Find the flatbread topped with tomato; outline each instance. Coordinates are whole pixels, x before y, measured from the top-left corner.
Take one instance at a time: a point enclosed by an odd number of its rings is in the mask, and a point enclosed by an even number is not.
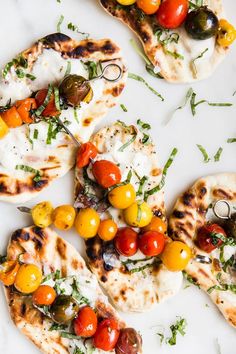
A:
[[[75,226],[79,235],[86,239],[86,250],[90,268],[117,308],[126,312],[136,311],[141,312],[149,309],[156,304],[177,293],[182,286],[182,273],[169,271],[167,267],[163,265],[160,257],[168,240],[166,233],[166,219],[163,188],[164,182],[162,171],[158,162],[155,148],[148,135],[142,130],[148,125],[142,122],[140,130],[135,126],[127,126],[120,121],[113,125],[102,129],[95,134],[90,141],[90,156],[92,160],[88,160],[88,149],[79,149],[76,171],[76,199],[75,206],[80,210],[75,221]]]
[[[236,252],[236,216],[235,212],[236,200],[236,173],[225,173],[201,178],[178,199],[175,206],[169,221],[169,235],[173,238],[184,242],[191,247],[193,255],[199,255],[210,260],[210,264],[203,264],[192,260],[187,267],[186,271],[189,275],[202,289],[208,293],[211,299],[218,307],[228,322],[232,326],[236,327]],[[216,217],[212,212],[212,206],[216,213],[224,217],[223,219]],[[216,212],[216,207],[223,209]]]
[[[119,19],[133,30],[142,43],[145,52],[147,56],[147,70],[154,75],[163,77],[168,81],[175,83],[190,82],[201,80],[206,78],[211,75],[219,64],[224,58],[229,46],[236,39],[236,32],[233,26],[226,21],[221,0],[203,0],[198,1],[178,0],[136,0],[99,0],[104,9],[113,16]]]
[[[88,140],[94,129],[104,116],[109,108],[114,106],[125,85],[127,73],[121,52],[115,43],[108,39],[96,40],[88,39],[78,42],[61,33],[56,33],[46,36],[38,41],[30,48],[21,53],[3,68],[0,86],[0,200],[16,203],[28,200],[36,195],[54,180],[64,175],[74,164],[76,145],[56,119],[59,117],[81,143]],[[112,79],[118,77],[117,82],[110,82],[102,78],[94,80],[108,64],[117,64],[106,70],[106,76]]]
[[[72,245],[65,241],[53,231],[48,228],[41,229],[35,226],[18,230],[13,233],[8,247],[7,258],[0,273],[1,279],[6,286],[5,291],[12,319],[21,332],[28,338],[44,353],[58,353],[62,354],[77,353],[102,353],[106,352],[113,353],[142,353],[141,338],[133,328],[127,328],[114,309],[108,302],[107,298],[102,292],[95,277],[87,268],[84,261]],[[126,339],[131,337],[131,342]]]

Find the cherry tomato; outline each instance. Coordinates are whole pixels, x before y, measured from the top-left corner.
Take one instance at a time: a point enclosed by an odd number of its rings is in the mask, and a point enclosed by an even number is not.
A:
[[[31,111],[32,109],[36,109],[37,106],[36,101],[34,98],[29,98],[25,99],[16,101],[15,105],[17,110],[20,115],[21,118],[24,123],[32,123],[33,121],[32,117],[31,116]]]
[[[115,348],[116,354],[126,354],[124,353],[131,354],[136,354],[142,352],[142,339],[140,335],[132,328],[123,328],[125,329],[121,329],[121,330],[118,341]]]
[[[131,226],[138,227],[144,227],[150,223],[153,216],[152,210],[151,209],[149,205],[145,202],[142,202],[140,205],[138,202],[134,202],[136,203],[131,204],[128,208],[124,210],[123,215],[126,223]]]
[[[138,248],[138,238],[137,240],[138,235],[132,228],[126,227],[118,230],[117,234],[114,240],[114,243],[116,248],[119,253],[127,257],[133,256],[137,252]]]
[[[14,284],[15,288],[20,292],[25,294],[29,294],[32,293],[37,290],[42,280],[42,274],[41,269],[39,269],[36,265],[32,264],[25,264],[21,265],[17,273]]]
[[[74,331],[77,336],[86,337],[84,338],[92,337],[95,333],[97,329],[97,316],[95,312],[91,307],[87,306],[81,309],[73,323]]]
[[[143,234],[142,234],[138,240],[138,245],[141,252],[145,255],[151,257],[159,255],[163,251],[165,244],[165,238],[164,234],[154,231],[148,231]]]
[[[136,194],[135,190],[132,184],[129,183],[124,185],[116,187],[109,192],[108,197],[110,204],[115,208],[120,209],[124,209],[128,208],[131,204],[135,202]]]
[[[61,230],[67,230],[71,229],[74,223],[75,218],[76,214],[74,207],[73,207],[70,205],[62,205],[54,209],[52,216],[52,219],[55,227]]]
[[[160,26],[167,29],[173,29],[179,27],[184,21],[188,13],[188,5],[190,3],[186,0],[163,0],[156,14],[157,18],[157,20]]]
[[[85,208],[87,209],[81,209],[77,215],[75,219],[75,227],[78,233],[81,237],[86,239],[89,238],[96,236],[99,226],[100,222],[100,218],[99,215],[94,209],[90,208]]]
[[[192,255],[191,249],[184,243],[179,241],[174,241],[167,244],[166,245],[161,257],[163,263],[169,271],[180,271],[184,270],[188,263]]]
[[[167,224],[160,218],[156,216],[153,216],[151,221],[148,225],[143,228],[142,227],[142,232],[151,231],[156,231],[160,233],[165,234],[167,230]]]
[[[119,337],[120,331],[118,326],[118,322],[115,319],[111,318],[110,319],[106,319],[99,323],[98,327],[93,339],[94,346],[99,349],[106,351],[112,351],[115,347]]]
[[[135,0],[116,0],[118,3],[124,6],[128,6],[133,4],[137,1]]]
[[[15,106],[14,106],[1,113],[1,117],[6,124],[9,128],[15,128],[21,126],[23,122],[22,121],[21,117],[17,110]]]
[[[92,158],[93,159],[96,157],[98,152],[96,146],[90,142],[88,142],[81,145],[78,151],[77,158],[77,166],[78,168],[82,168],[86,166],[90,163],[90,159]]]
[[[217,44],[221,46],[222,47],[227,47],[233,43],[236,39],[236,31],[235,27],[226,20],[225,19],[221,19],[219,22],[219,27],[217,37]]]
[[[204,251],[208,253],[209,253],[215,249],[220,247],[223,243],[223,241],[219,238],[221,237],[225,238],[227,237],[225,232],[222,227],[216,224],[206,224],[198,230],[197,239],[197,245]]]
[[[44,306],[42,305],[48,306],[52,304],[56,298],[57,295],[55,290],[51,287],[46,285],[42,285],[38,287],[38,289],[33,293],[32,297],[32,300],[34,304],[40,306]]]
[[[20,267],[20,264],[16,261],[7,261],[2,264],[1,263],[0,274],[0,281],[6,286],[10,286],[14,284],[17,273]]]
[[[102,221],[101,222],[98,229],[98,234],[101,239],[105,241],[109,241],[113,239],[115,236],[117,232],[117,224],[111,219],[107,219]]]
[[[42,113],[42,116],[47,117],[53,117],[59,115],[60,113],[57,109],[55,103],[55,98],[53,93],[52,93],[49,101]],[[48,91],[48,89],[43,89],[39,91],[38,91],[35,97],[38,108],[39,107],[43,104],[47,95]]]
[[[121,174],[120,170],[117,165],[110,161],[106,160],[100,160],[95,162],[92,166],[92,172],[98,183],[100,185],[105,188],[108,188],[119,183],[121,180]]]
[[[161,1],[162,0],[137,0],[137,5],[145,14],[150,15],[156,13],[160,5]]]

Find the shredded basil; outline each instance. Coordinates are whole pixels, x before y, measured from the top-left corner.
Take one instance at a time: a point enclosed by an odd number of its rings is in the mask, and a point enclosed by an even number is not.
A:
[[[162,344],[164,340],[164,334],[159,332],[160,333],[156,333],[160,338],[160,344]]]
[[[214,156],[214,161],[217,162],[220,160],[221,155],[223,151],[223,149],[224,148],[220,147],[219,148]]]
[[[65,77],[69,75],[70,75],[71,71],[71,61],[68,61],[67,64],[65,75]]]
[[[125,112],[129,112],[128,111],[124,104],[120,104],[121,109]]]
[[[139,119],[138,118],[137,123],[140,127],[141,129],[146,130],[150,130],[151,129],[151,125],[148,123],[143,122],[143,121]]]
[[[16,74],[19,78],[23,78],[25,76],[24,72],[20,69],[19,68],[19,67],[27,69],[26,68],[28,67],[28,63],[26,59],[21,55],[19,55],[19,56],[15,58],[10,62],[8,62],[5,66],[3,70],[3,71],[2,75],[4,79],[10,70],[12,66],[15,66],[16,68]]]
[[[39,107],[38,108],[35,112],[36,117],[37,116],[40,116],[48,104],[50,100],[51,96],[53,92],[53,86],[51,85],[48,86],[48,91],[44,101],[42,105]]]
[[[83,351],[78,347],[77,346],[73,352],[73,354],[87,354]]]
[[[23,70],[21,69],[16,69],[15,71],[18,78],[24,78],[25,76],[25,74]]]
[[[193,1],[189,1],[189,8],[192,9],[198,9],[198,8],[203,6],[203,0],[195,0],[195,4]]]
[[[191,61],[190,66],[193,72],[194,77],[196,78],[197,76],[197,70],[195,62],[199,59],[203,57],[205,53],[210,49],[208,48],[206,48],[203,52],[194,59]]]
[[[228,140],[227,138],[227,143],[235,143],[236,142],[236,138],[229,138]]]
[[[187,324],[186,319],[180,317],[176,322],[176,323],[170,326],[170,329],[172,333],[172,336],[168,338],[167,339],[167,343],[170,345],[176,345],[177,335],[178,333],[182,335],[183,337],[186,333],[185,332],[186,326]]]
[[[120,152],[122,152],[130,145],[136,140],[137,135],[136,133],[132,135],[134,136],[124,144],[117,150]]]
[[[173,42],[177,44],[179,40],[179,34],[174,32],[170,33],[169,30],[166,29],[158,28],[155,33],[155,36],[156,34],[158,40],[161,44],[165,46],[166,45]]]
[[[74,280],[72,286],[73,289],[72,296],[78,303],[80,305],[86,304],[88,305],[90,304],[89,299],[81,295],[79,287],[79,285],[76,279],[74,277]]]
[[[75,335],[68,332],[64,332],[64,331],[60,333],[60,336],[63,338],[74,339],[81,340],[81,337]]]
[[[235,246],[236,246],[236,240],[232,237],[225,237],[223,234],[219,233],[211,233],[210,236],[213,240],[214,242],[215,240],[215,245],[217,245],[219,238],[222,242],[223,240],[224,245]]]
[[[145,184],[148,179],[148,178],[147,176],[143,176],[140,181],[138,190],[136,194],[137,196],[141,196],[143,193],[143,189]]]
[[[131,273],[131,274],[139,272],[141,272],[146,269],[148,268],[152,268],[154,265],[154,263],[149,263],[151,264],[147,264],[143,266],[136,268],[134,268],[128,271]]]
[[[184,56],[175,51],[173,52],[167,49],[166,48],[165,46],[164,49],[165,54],[166,54],[170,55],[176,59],[179,59],[184,60]]]
[[[196,280],[188,274],[187,273],[186,271],[182,271],[183,274],[185,278],[189,283],[194,285],[198,287],[199,289],[200,287]]]
[[[28,73],[27,72],[25,76],[28,78],[32,81],[33,81],[37,78],[33,75]]]
[[[144,83],[147,88],[154,94],[162,100],[160,101],[164,101],[164,99],[160,93],[159,93],[144,80],[141,76],[131,73],[129,73],[128,76],[128,78]]]
[[[62,15],[61,15],[57,24],[57,32],[59,32],[60,34],[61,30],[61,24],[62,24],[64,20],[64,16]]]
[[[154,194],[161,190],[164,186],[165,185],[165,181],[168,169],[169,169],[172,164],[174,159],[178,152],[177,148],[174,148],[171,153],[170,156],[167,161],[164,167],[162,175],[162,178],[159,184],[150,190],[146,191],[144,194],[144,199],[146,202],[149,196]]]
[[[33,139],[38,139],[38,131],[39,130],[35,129],[34,128]]]
[[[37,181],[41,180],[41,171],[39,170],[37,170],[27,165],[16,165],[15,168],[17,170],[24,170],[22,171],[27,172],[34,173],[35,175],[36,176],[32,179],[36,182],[39,182]]]
[[[89,76],[89,80],[91,80],[99,76],[102,71],[101,63],[100,61],[96,63],[97,62],[92,61],[88,61],[86,62],[82,62],[86,69],[87,69]]]
[[[55,280],[59,280],[61,277],[61,271],[59,270],[57,270],[53,273],[51,273],[46,276],[43,278],[42,283],[48,282],[47,281],[52,279]]]
[[[201,100],[197,102],[196,101],[196,93],[194,92],[192,92],[192,94],[191,98],[190,103],[192,114],[194,117],[196,113],[196,107],[201,104],[206,103],[210,106],[224,107],[228,107],[234,105],[231,103],[218,103],[210,102],[206,100]]]
[[[220,279],[219,278],[218,276],[218,280],[220,285],[216,285],[209,288],[207,291],[209,294],[213,292],[214,290],[221,291],[230,291],[234,293],[235,295],[236,293],[236,285],[234,284],[230,284],[222,283]]]
[[[51,327],[50,326],[49,331],[54,331],[54,330],[58,331],[61,330],[65,330],[67,326],[65,325],[60,324],[56,323],[53,323]]]
[[[55,105],[56,109],[60,112],[61,111],[60,102],[59,90],[58,87],[55,86],[53,89],[54,93]]]
[[[88,38],[90,34],[88,33],[83,32],[79,31],[79,29],[77,25],[74,25],[71,21],[69,24],[68,22],[67,28],[70,30],[75,32],[75,31],[80,34],[86,36],[84,37]]]
[[[236,94],[236,90],[234,91],[232,96],[235,96]]]
[[[79,124],[79,121],[77,112],[77,108],[75,106],[74,108],[74,117],[77,123]]]
[[[53,124],[50,120],[48,124],[48,129],[46,143],[47,145],[51,144],[51,141],[53,133]]]
[[[205,164],[206,162],[207,164],[210,160],[210,158],[206,150],[202,145],[198,144],[197,145],[198,149],[199,149],[203,156]]]

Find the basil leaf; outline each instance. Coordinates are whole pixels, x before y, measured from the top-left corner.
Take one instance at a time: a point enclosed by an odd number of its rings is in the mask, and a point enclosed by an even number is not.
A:
[[[162,100],[160,101],[164,101],[164,99],[160,93],[159,93],[153,88],[140,76],[136,74],[130,73],[128,74],[128,78],[144,83],[145,86],[154,94]]]
[[[124,104],[120,104],[121,109],[125,112],[129,112],[128,111]]]
[[[44,110],[48,104],[51,98],[51,96],[53,93],[53,86],[51,85],[48,86],[48,91],[44,101],[42,105],[39,107],[38,108],[35,112],[36,117],[37,116],[40,116],[41,114]]]
[[[60,34],[61,30],[61,24],[62,24],[64,20],[64,16],[62,15],[61,15],[57,24],[57,32],[59,32]]]
[[[206,150],[202,145],[198,144],[197,145],[198,149],[199,149],[203,156],[205,164],[206,162],[207,164],[210,160],[210,156],[209,158],[207,151]]]
[[[223,149],[221,146],[217,151],[215,155],[214,156],[214,161],[217,162],[220,160],[221,155],[223,151]]]
[[[130,145],[136,140],[137,134],[134,134],[133,137],[124,144],[117,150],[120,152],[122,152]]]
[[[194,59],[191,61],[190,66],[193,72],[194,79],[195,78],[197,77],[197,70],[195,62],[199,59],[203,57],[205,53],[210,49],[208,48],[206,48],[203,52]]]
[[[170,329],[172,333],[172,336],[168,338],[167,339],[167,343],[171,345],[176,345],[177,337],[177,335],[178,333],[182,335],[183,337],[185,334],[185,329],[187,324],[186,319],[182,318],[179,318],[176,322],[176,323],[170,326]]]
[[[229,138],[227,141],[227,143],[235,143],[236,142],[236,138]]]

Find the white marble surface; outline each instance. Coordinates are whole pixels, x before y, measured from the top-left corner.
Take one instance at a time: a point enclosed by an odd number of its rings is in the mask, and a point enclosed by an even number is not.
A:
[[[128,107],[128,113],[124,113],[119,106],[111,111],[104,122],[109,122],[119,119],[134,123],[138,117],[149,122],[153,126],[152,135],[157,144],[161,162],[164,163],[174,145],[179,148],[179,153],[173,166],[169,172],[166,187],[166,199],[169,210],[178,194],[199,177],[207,174],[228,171],[236,171],[236,144],[226,144],[227,138],[236,136],[235,107],[227,108],[216,108],[205,105],[199,106],[197,116],[192,118],[189,107],[177,113],[169,126],[163,126],[162,122],[182,102],[189,85],[172,85],[156,80],[145,73],[141,60],[133,50],[129,43],[132,33],[118,22],[109,17],[99,6],[97,0],[61,0],[61,4],[54,0],[0,0],[0,66],[2,66],[20,51],[32,44],[33,41],[45,35],[56,31],[56,24],[61,14],[66,16],[61,30],[80,39],[79,35],[66,30],[67,23],[72,22],[79,25],[81,31],[89,32],[95,38],[111,37],[121,45],[131,71],[142,75],[164,95],[165,103],[161,102],[141,84],[130,80],[120,101]],[[205,294],[193,286],[181,291],[179,295],[149,313],[124,316],[130,326],[134,326],[142,333],[144,341],[144,354],[190,354],[233,354],[236,350],[236,341],[235,330],[228,325]],[[236,89],[236,45],[234,45],[227,58],[209,80],[192,85],[201,98],[217,101],[236,102],[236,97],[231,96]],[[21,335],[11,322],[6,305],[2,287],[0,291],[0,354],[35,354],[39,351],[25,338]],[[15,229],[30,224],[30,219],[26,216],[20,215],[15,206],[0,203],[0,228],[1,232],[0,253],[4,253],[10,233]],[[31,206],[36,202],[50,198],[55,205],[72,201],[73,174],[71,173],[64,178],[56,182],[33,201],[26,204]],[[179,338],[176,347],[170,347],[165,344],[160,346],[156,332],[160,331],[159,325],[168,328],[178,315],[186,318],[188,323],[186,336]],[[220,162],[204,164],[201,155],[196,147],[197,143],[203,145],[212,157],[220,145],[224,148]],[[236,6],[234,0],[224,0],[229,19],[236,24]],[[72,242],[84,254],[83,244],[76,234],[66,233],[65,238]],[[220,352],[217,339],[220,345]]]

